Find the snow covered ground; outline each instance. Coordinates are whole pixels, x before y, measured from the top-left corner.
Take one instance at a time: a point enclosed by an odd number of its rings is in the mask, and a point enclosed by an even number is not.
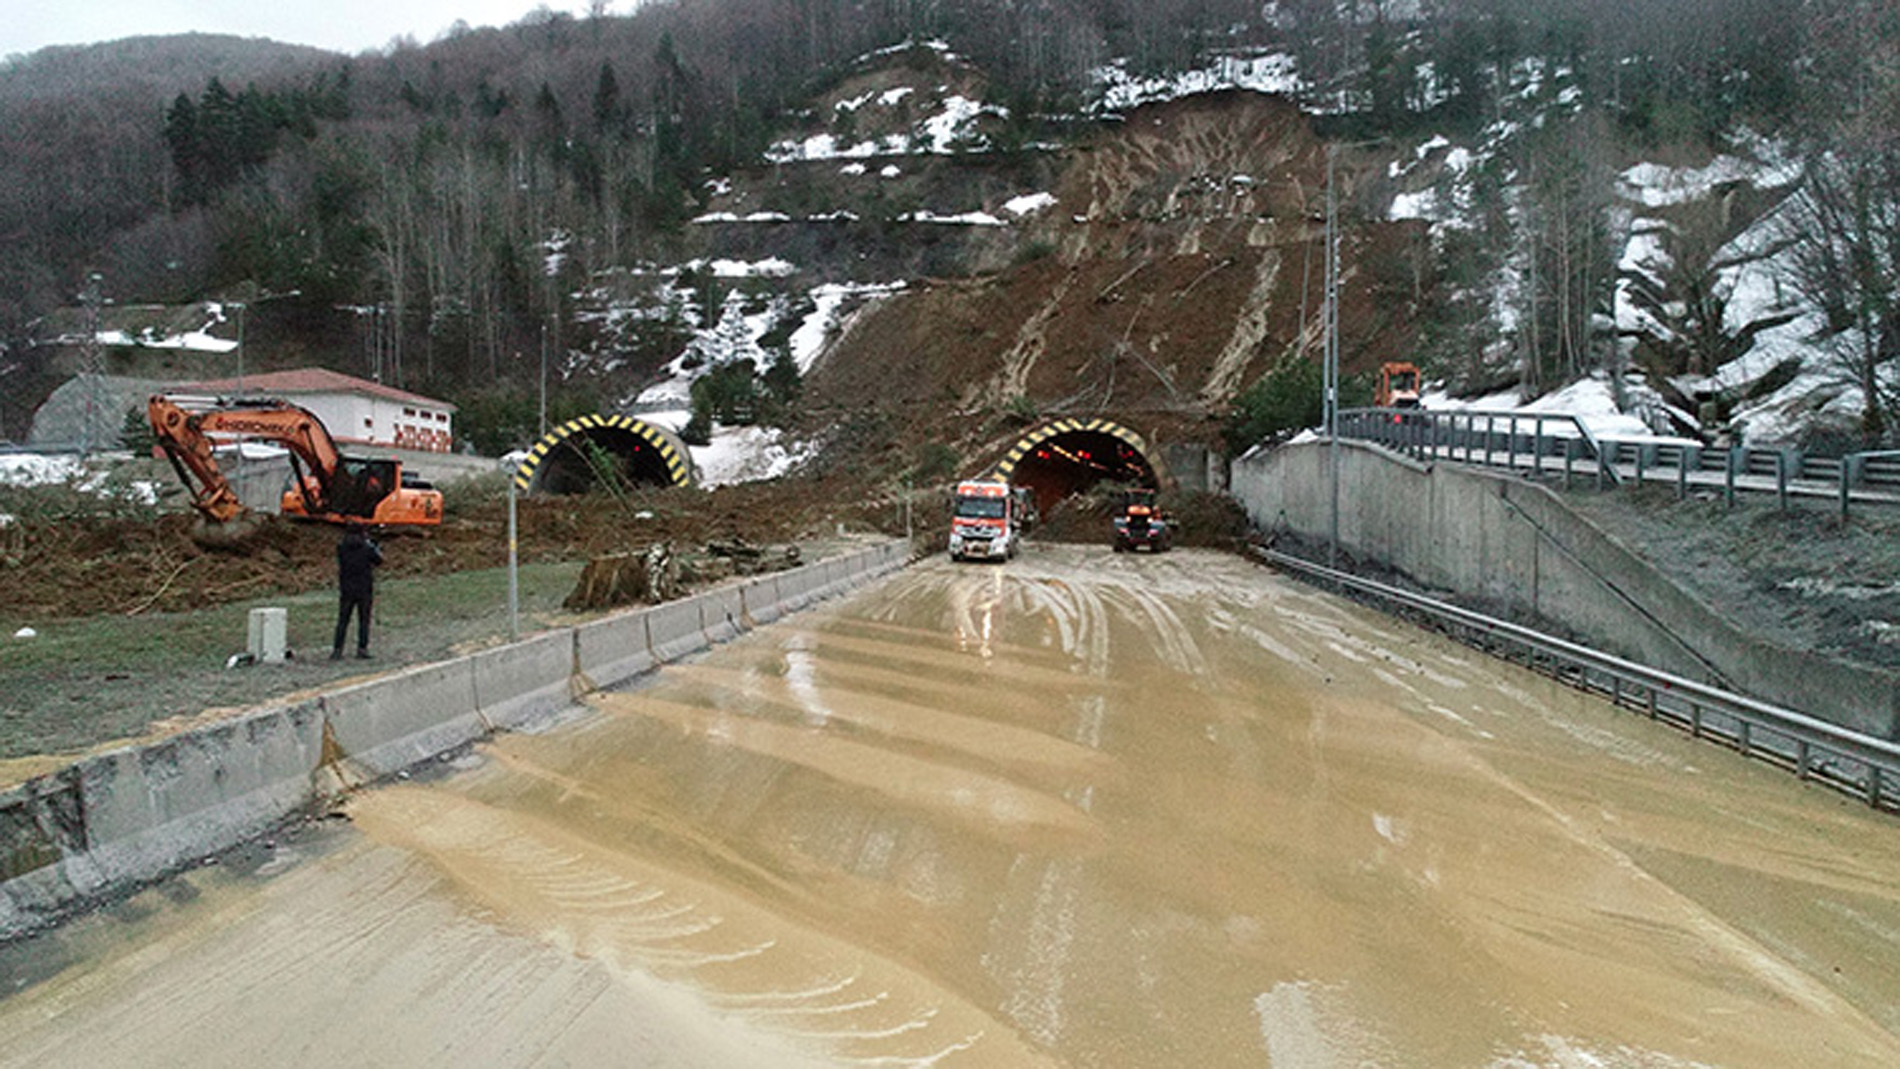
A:
[[[148,505],[157,501],[160,487],[152,481],[114,481],[112,469],[129,458],[127,454],[98,454],[91,460],[68,454],[15,453],[0,455],[0,485],[23,487],[67,485],[82,492],[106,496],[117,496]],[[0,512],[0,526],[10,522],[12,518]]]
[[[1696,444],[1692,440],[1656,433],[1638,416],[1619,409],[1607,376],[1597,375],[1577,382],[1528,402],[1523,401],[1518,391],[1510,390],[1475,398],[1459,399],[1429,388],[1422,393],[1422,406],[1431,411],[1465,411],[1527,416],[1571,415],[1597,440],[1682,444]],[[1547,427],[1546,432],[1554,437],[1564,437],[1569,429],[1560,424]]]
[[[716,425],[708,446],[688,446],[701,486],[712,487],[775,478],[788,474],[817,451],[817,443],[796,441],[777,428]],[[690,418],[690,411],[680,409],[641,413],[638,419],[677,433]]]

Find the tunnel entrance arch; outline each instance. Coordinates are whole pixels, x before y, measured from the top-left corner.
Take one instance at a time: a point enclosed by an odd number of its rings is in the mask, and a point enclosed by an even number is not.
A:
[[[1046,513],[1061,501],[1105,481],[1160,488],[1162,470],[1149,454],[1149,447],[1137,432],[1107,419],[1061,419],[1040,426],[1016,442],[992,472],[1016,485],[1030,487],[1035,495],[1038,509]]]
[[[671,432],[627,416],[586,415],[569,421],[543,435],[516,470],[514,483],[521,493],[562,495],[586,493],[602,480],[601,464],[622,480],[636,486],[693,486],[695,482],[686,449]]]

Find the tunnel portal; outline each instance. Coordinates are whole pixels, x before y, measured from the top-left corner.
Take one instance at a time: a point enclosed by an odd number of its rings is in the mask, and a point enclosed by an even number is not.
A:
[[[1105,481],[1159,488],[1159,471],[1147,454],[1147,445],[1137,433],[1110,420],[1062,420],[1043,425],[1021,439],[997,466],[994,473],[1016,484],[1032,488],[1038,509],[1045,514],[1068,497]]]
[[[609,473],[633,486],[694,486],[692,471],[684,448],[670,432],[630,417],[591,415],[568,421],[539,439],[515,473],[516,488],[526,494],[574,495],[589,492]]]

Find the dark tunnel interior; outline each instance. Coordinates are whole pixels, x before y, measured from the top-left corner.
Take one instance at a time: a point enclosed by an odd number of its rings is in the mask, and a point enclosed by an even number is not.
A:
[[[529,491],[555,495],[575,495],[587,493],[608,473],[625,484],[637,486],[669,486],[673,484],[665,459],[657,448],[637,433],[621,427],[603,426],[576,430],[551,449],[537,468]]]
[[[1132,445],[1111,433],[1079,430],[1059,433],[1038,443],[1018,461],[1011,475],[1012,482],[1032,488],[1038,510],[1046,515],[1070,495],[1085,491],[1103,481],[1158,487],[1156,473],[1147,458]]]

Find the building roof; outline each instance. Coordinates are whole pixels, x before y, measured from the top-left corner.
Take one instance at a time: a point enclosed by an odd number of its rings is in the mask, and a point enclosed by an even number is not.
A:
[[[243,393],[252,394],[287,395],[322,393],[355,393],[413,405],[420,404],[452,412],[458,409],[454,404],[323,368],[303,368],[234,378],[186,383],[174,387],[176,391],[215,394]]]

